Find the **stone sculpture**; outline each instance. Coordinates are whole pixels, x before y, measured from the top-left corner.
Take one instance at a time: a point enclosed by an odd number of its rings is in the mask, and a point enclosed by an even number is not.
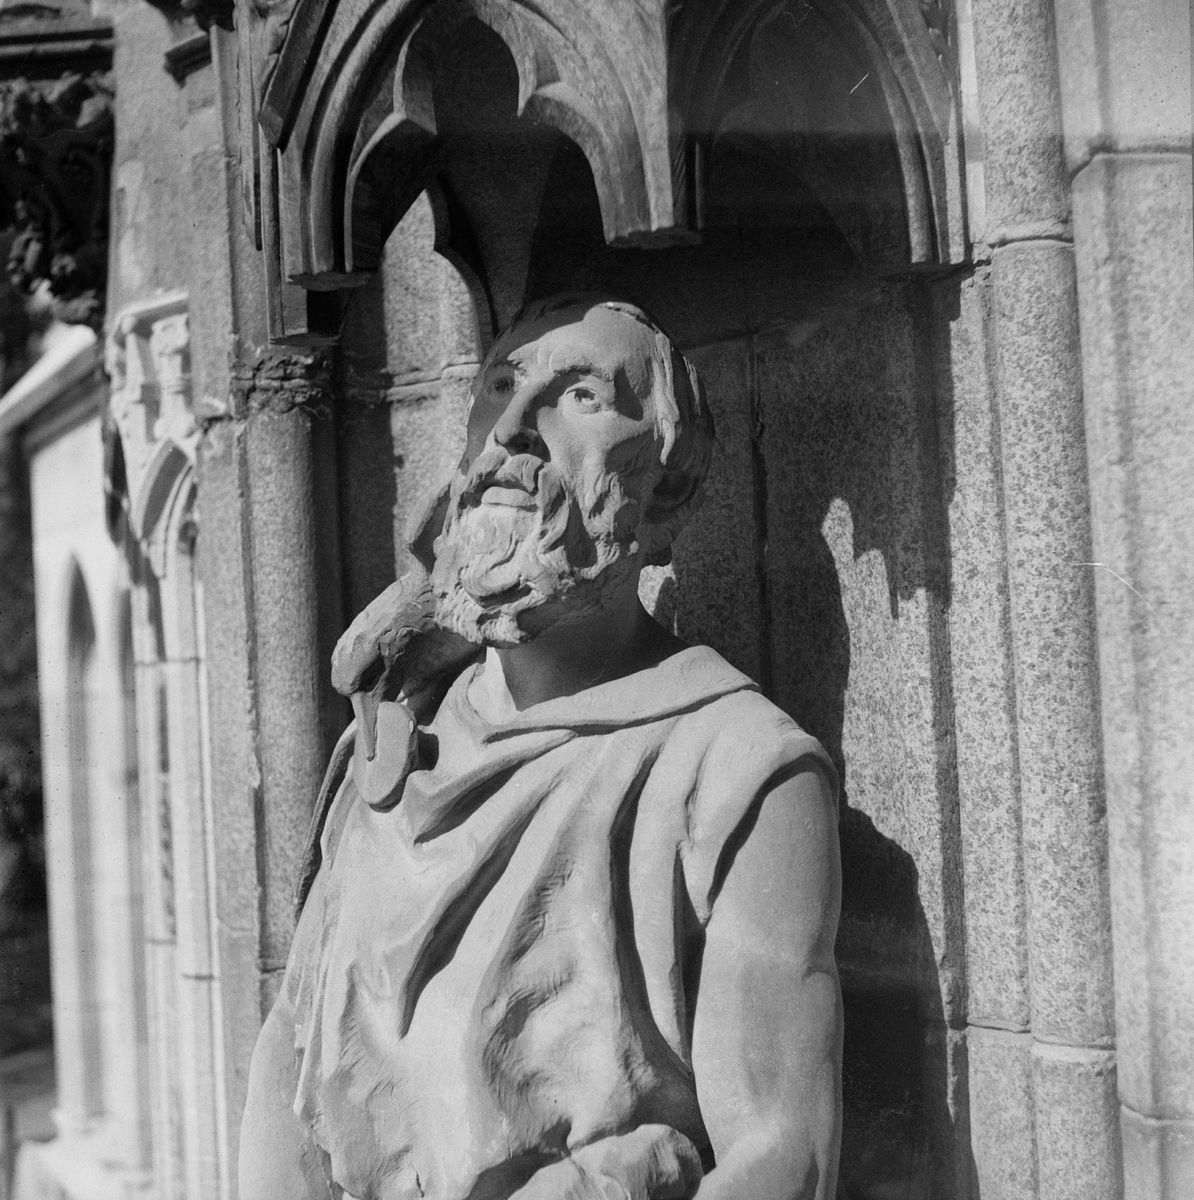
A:
[[[531,306],[495,344],[474,382],[466,452],[456,476],[416,524],[410,546],[421,564],[362,612],[336,648],[332,679],[353,701],[356,719],[338,745],[317,808],[286,981],[254,1052],[241,1144],[242,1200],[349,1196],[364,1200],[575,1200],[833,1197],[840,1108],[840,992],[832,953],[840,902],[834,770],[823,749],[710,648],[686,645],[651,619],[637,599],[641,566],[668,561],[672,539],[698,502],[712,447],[712,425],[695,371],[641,309],[603,297],[567,296]]]

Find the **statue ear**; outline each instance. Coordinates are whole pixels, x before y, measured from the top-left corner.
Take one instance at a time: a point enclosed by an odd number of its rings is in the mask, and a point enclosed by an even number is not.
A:
[[[699,476],[686,471],[666,471],[646,504],[639,533],[640,543],[644,552],[644,562],[648,565],[666,566],[672,559],[671,549],[673,540],[688,519],[700,506],[704,499],[704,493]]]
[[[671,525],[678,519],[683,522],[687,515],[686,509],[696,499],[700,486],[700,479],[686,470],[665,470],[663,476],[652,492],[645,509],[644,519],[652,524]]]
[[[405,538],[407,549],[428,574],[432,572],[435,560],[434,543],[442,531],[449,501],[450,481],[444,484],[413,511],[406,525]]]

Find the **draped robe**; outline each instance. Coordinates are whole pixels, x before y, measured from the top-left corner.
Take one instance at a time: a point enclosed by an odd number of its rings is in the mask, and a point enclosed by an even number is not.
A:
[[[659,1122],[679,1130],[711,1161],[690,1059],[703,936],[736,843],[748,835],[751,809],[777,780],[814,761],[835,779],[825,751],[710,648],[692,647],[633,675],[528,708],[504,725],[487,724],[468,700],[477,665],[464,669],[419,737],[420,757],[395,809],[375,812],[356,794],[349,769],[321,826],[322,862],[299,922],[284,985],[294,1015],[299,1074],[293,1109],[324,1153],[334,1183],[360,1200],[503,1200],[537,1169],[603,1137]]]

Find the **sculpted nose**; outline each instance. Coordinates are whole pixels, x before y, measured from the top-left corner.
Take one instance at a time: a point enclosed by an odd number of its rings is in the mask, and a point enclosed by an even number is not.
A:
[[[512,454],[534,454],[545,459],[547,455],[546,447],[536,428],[535,420],[537,389],[526,387],[516,393],[493,428],[492,434],[495,442]]]

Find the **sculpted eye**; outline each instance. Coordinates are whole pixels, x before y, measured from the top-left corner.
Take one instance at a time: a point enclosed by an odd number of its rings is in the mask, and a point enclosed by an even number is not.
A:
[[[595,407],[600,404],[600,397],[590,388],[583,386],[577,386],[569,389],[569,394],[579,403],[585,407]]]

